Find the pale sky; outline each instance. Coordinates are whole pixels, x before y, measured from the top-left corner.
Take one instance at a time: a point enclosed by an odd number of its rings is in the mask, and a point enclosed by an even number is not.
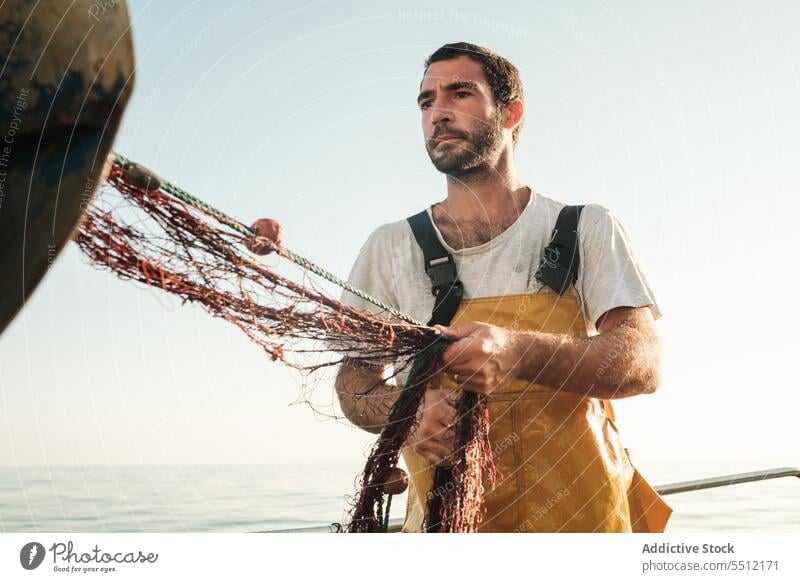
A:
[[[798,71],[800,8],[795,1],[614,1],[402,2],[403,9],[368,2],[165,2],[129,1],[138,66],[136,86],[114,149],[247,222],[268,215],[283,222],[288,246],[345,277],[366,235],[380,224],[405,217],[445,197],[445,179],[432,168],[425,152],[415,100],[426,56],[443,43],[463,40],[487,46],[509,58],[521,70],[527,97],[527,119],[516,154],[521,175],[536,191],[568,203],[600,203],[612,209],[629,233],[664,314],[657,324],[665,354],[664,382],[656,394],[616,402],[623,443],[639,458],[772,457],[800,464],[796,422],[800,393],[794,363],[800,352],[794,294],[800,280],[793,255],[800,241],[796,224],[800,178],[800,77]],[[300,394],[300,379],[269,360],[235,328],[153,290],[145,290],[89,266],[73,245],[68,246],[22,313],[0,339],[0,465],[185,463],[360,462],[373,437],[341,422],[322,421],[304,404],[290,406]],[[314,392],[317,403],[331,402],[333,384],[322,382]]]

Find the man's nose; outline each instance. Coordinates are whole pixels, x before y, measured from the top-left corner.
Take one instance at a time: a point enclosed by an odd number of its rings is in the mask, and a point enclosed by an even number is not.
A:
[[[436,103],[432,104],[430,120],[435,125],[441,122],[448,122],[452,121],[452,111],[448,109],[444,108]]]

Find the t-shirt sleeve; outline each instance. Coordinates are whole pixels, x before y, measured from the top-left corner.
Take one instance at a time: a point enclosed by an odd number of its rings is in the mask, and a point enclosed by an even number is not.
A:
[[[385,227],[379,227],[368,238],[362,247],[355,261],[348,278],[348,283],[397,310],[398,307],[393,285],[394,279],[392,274],[393,260],[391,249],[391,239]],[[362,311],[368,311],[382,317],[389,317],[388,313],[372,303],[344,289],[341,296],[341,302]],[[393,358],[388,358],[382,363],[389,368],[394,362]],[[354,351],[343,355],[355,358],[362,354]]]
[[[392,274],[393,259],[389,234],[384,227],[379,227],[368,238],[362,247],[355,261],[348,278],[348,283],[396,309],[398,308],[396,295],[394,291],[394,278]],[[386,312],[377,306],[348,291],[343,291],[341,301],[346,304],[357,309],[371,311],[380,315],[389,316]]]
[[[653,292],[636,254],[631,241],[618,219],[604,206],[591,204],[586,206],[581,217],[579,232],[581,262],[577,284],[577,288],[584,303],[584,310],[591,327],[595,325],[599,317],[611,309],[618,307],[650,307],[654,319],[659,319],[661,313]]]

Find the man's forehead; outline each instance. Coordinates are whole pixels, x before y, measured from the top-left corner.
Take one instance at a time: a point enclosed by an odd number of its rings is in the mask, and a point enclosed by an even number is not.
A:
[[[420,88],[422,90],[430,90],[445,86],[458,81],[470,81],[482,86],[485,89],[489,86],[482,65],[466,56],[460,56],[455,58],[432,63],[425,72]]]

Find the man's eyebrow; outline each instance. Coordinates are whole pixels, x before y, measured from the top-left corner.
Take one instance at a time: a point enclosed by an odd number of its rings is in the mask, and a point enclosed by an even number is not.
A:
[[[445,91],[450,92],[462,89],[469,89],[477,91],[481,90],[476,82],[468,80],[459,80],[445,86]],[[434,95],[434,90],[425,90],[418,95],[417,102],[418,103]]]
[[[433,96],[434,92],[433,90],[427,90],[420,92],[418,96],[417,101],[418,104],[422,102],[423,100]]]
[[[477,91],[479,90],[479,86],[476,82],[468,80],[460,80],[446,86],[445,89],[448,91],[454,91],[460,89],[471,89]]]

